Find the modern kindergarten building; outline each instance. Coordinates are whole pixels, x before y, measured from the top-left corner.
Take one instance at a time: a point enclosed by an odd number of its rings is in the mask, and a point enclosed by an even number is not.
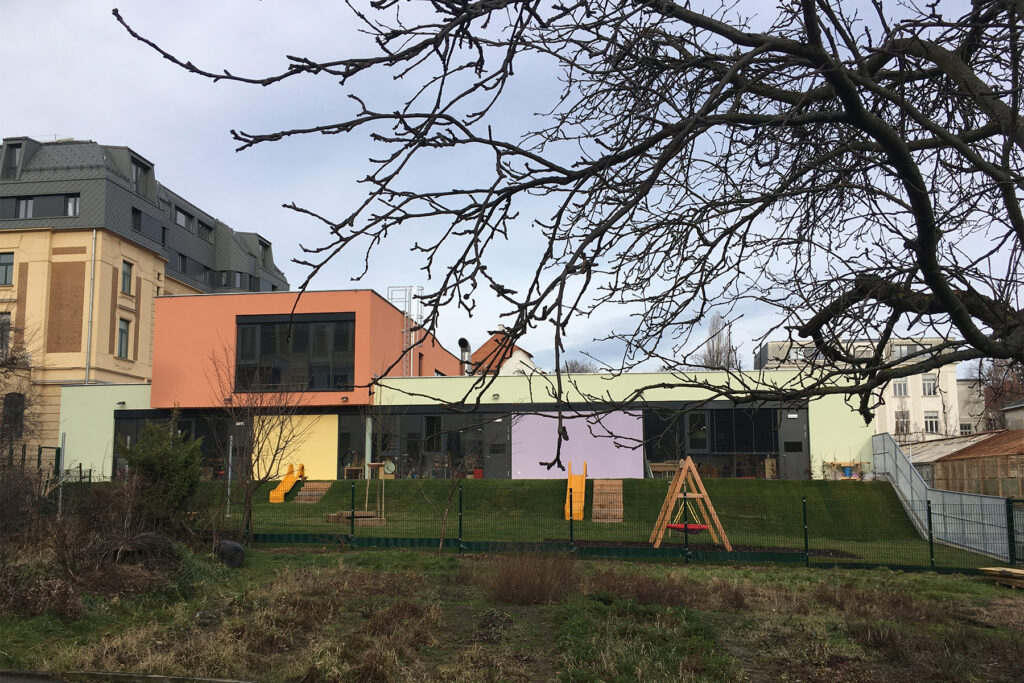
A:
[[[274,264],[270,242],[257,234],[237,232],[159,183],[153,163],[132,149],[86,141],[41,142],[23,137],[4,139],[0,148],[0,342],[24,345],[31,354],[32,368],[28,394],[20,403],[33,413],[35,429],[23,439],[33,445],[60,446],[63,428],[58,418],[62,385],[147,384],[153,375],[152,338],[156,296],[223,291],[287,291],[289,283]],[[189,329],[201,326],[197,318],[189,321]]]
[[[134,439],[147,420],[165,419],[175,407],[182,411],[179,427],[203,437],[209,476],[224,470],[224,430],[247,430],[248,424],[226,423],[226,408],[241,405],[257,390],[287,396],[305,437],[289,449],[288,459],[314,479],[336,479],[379,470],[396,477],[563,478],[563,471],[540,464],[552,460],[560,440],[562,461],[580,467],[585,459],[590,477],[638,478],[667,473],[681,457],[692,456],[705,476],[804,479],[829,475],[838,463],[870,464],[872,430],[837,396],[798,405],[771,403],[740,405],[714,398],[709,389],[665,388],[673,374],[577,375],[562,379],[567,392],[556,398],[555,377],[538,373],[527,375],[470,374],[473,366],[442,348],[435,338],[416,330],[415,321],[372,290],[158,297],[156,304],[153,383],[116,390],[69,386],[64,393],[67,424],[67,459],[108,478],[117,470],[110,449],[115,434]],[[748,385],[787,386],[796,374],[790,370],[748,374]],[[701,373],[700,380],[728,382],[727,373]],[[411,332],[414,343],[409,363],[400,358]]]

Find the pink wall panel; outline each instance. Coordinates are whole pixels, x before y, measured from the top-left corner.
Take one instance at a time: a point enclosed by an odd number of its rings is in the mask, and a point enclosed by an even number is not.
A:
[[[569,436],[568,440],[562,442],[561,461],[567,467],[571,460],[574,474],[581,472],[585,459],[588,470],[588,478],[640,478],[644,477],[642,441],[643,437],[642,418],[639,412],[614,412],[594,417],[580,417],[566,418],[563,423]],[[538,462],[552,460],[557,444],[557,413],[544,413],[532,415],[521,415],[512,420],[512,479],[565,479],[568,473],[556,467],[548,470]]]

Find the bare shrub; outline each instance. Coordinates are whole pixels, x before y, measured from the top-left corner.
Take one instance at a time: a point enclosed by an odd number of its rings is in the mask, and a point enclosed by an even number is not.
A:
[[[511,554],[498,557],[495,562],[495,571],[488,586],[490,598],[495,601],[522,605],[558,602],[577,590],[579,581],[573,557],[567,554]]]
[[[890,619],[894,615],[899,615],[900,620],[931,624],[947,623],[951,615],[948,605],[917,600],[906,593],[898,590],[872,589],[862,589],[848,584],[834,585],[821,582],[811,591],[813,599],[821,604],[836,608],[847,616],[863,620],[881,620]]]
[[[695,595],[702,596],[706,591],[706,585],[691,579],[679,580],[675,579],[622,573],[608,570],[595,573],[589,580],[588,591],[592,597],[613,599],[631,599],[642,605],[691,606],[696,605]]]

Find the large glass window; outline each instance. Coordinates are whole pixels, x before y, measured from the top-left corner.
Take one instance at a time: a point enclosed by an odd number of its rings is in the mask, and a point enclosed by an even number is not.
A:
[[[236,367],[236,391],[351,391],[354,384],[354,330],[355,320],[353,314],[309,314],[290,316],[238,316]]]
[[[939,434],[939,415],[938,411],[924,411],[924,428],[926,433],[935,434]]]
[[[697,452],[702,452],[707,450],[708,446],[708,441],[707,422],[705,413],[701,412],[688,413],[686,417],[687,431],[687,445],[688,451]]]
[[[893,395],[897,397],[904,397],[908,395],[908,383],[906,378],[902,378],[893,381],[892,385],[893,387]]]
[[[922,392],[924,396],[934,396],[938,394],[937,389],[938,381],[937,374],[931,373],[922,375]]]
[[[910,430],[910,424],[909,411],[895,411],[895,417],[894,432],[897,434],[907,434]]]

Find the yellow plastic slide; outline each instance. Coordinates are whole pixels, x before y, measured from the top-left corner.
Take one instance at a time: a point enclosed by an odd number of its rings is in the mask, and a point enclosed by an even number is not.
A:
[[[572,464],[570,460],[568,464],[568,482],[564,515],[566,520],[570,520],[570,495],[571,493],[572,519],[576,521],[582,520],[584,516],[585,495],[587,471],[586,461],[584,464],[582,474],[573,475],[572,470]]]
[[[286,495],[299,479],[305,479],[304,469],[304,465],[300,464],[297,474],[292,464],[289,463],[286,475],[275,489],[269,493],[269,503],[283,503]]]

